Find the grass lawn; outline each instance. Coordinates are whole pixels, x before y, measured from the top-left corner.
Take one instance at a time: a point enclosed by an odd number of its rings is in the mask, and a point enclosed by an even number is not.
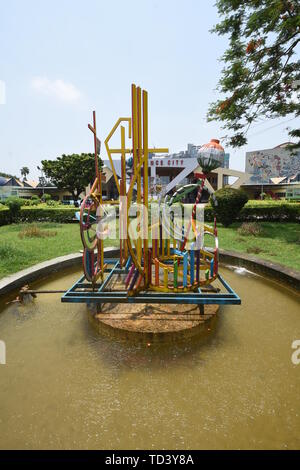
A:
[[[14,224],[0,227],[0,279],[9,274],[19,271],[37,263],[53,258],[71,253],[77,252],[82,249],[82,246],[79,229],[79,224],[64,224],[43,222],[35,224]],[[36,226],[48,235],[45,237],[34,237],[30,238],[26,237],[20,238],[19,234],[26,228],[32,227]],[[120,244],[118,240],[106,240],[103,246],[111,246]]]
[[[262,230],[260,235],[255,236],[251,235],[240,235],[237,230],[242,225],[239,223],[234,223],[228,228],[218,225],[219,247],[222,249],[246,253],[265,259],[282,264],[289,267],[300,271],[300,225],[296,223],[283,223],[261,222],[259,224]]]
[[[14,224],[0,227],[0,278],[35,264],[42,261],[78,251],[82,248],[78,224],[61,224],[48,222],[50,223],[26,224]],[[253,254],[258,257],[277,262],[295,269],[300,270],[300,225],[296,223],[281,223],[261,222],[260,226],[262,230],[259,235],[242,235],[237,232],[241,224],[236,223],[228,228],[218,226],[220,248],[246,253]],[[46,235],[41,237],[20,237],[19,233],[36,225]],[[105,246],[118,246],[119,240],[105,240]]]

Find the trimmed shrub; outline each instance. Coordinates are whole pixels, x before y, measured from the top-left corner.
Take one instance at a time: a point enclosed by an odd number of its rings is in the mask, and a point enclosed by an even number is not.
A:
[[[11,196],[3,200],[3,203],[4,207],[9,207],[9,206],[11,203],[11,201],[17,201],[17,204],[21,207],[25,206],[28,202],[29,201],[24,198],[21,198],[17,196]]]
[[[17,220],[13,221],[22,222],[46,222],[69,223],[78,222],[75,216],[76,209],[71,207],[57,206],[52,207],[46,206],[39,207],[31,206],[25,206],[27,207],[22,207],[20,212],[18,215]],[[6,208],[0,211],[0,226],[9,224],[12,222],[9,215],[9,210]]]
[[[10,223],[8,216],[9,215],[9,211],[7,207],[3,208],[1,208],[0,213],[0,226],[6,225]]]
[[[51,222],[66,223],[70,223],[74,222],[75,215],[76,209],[69,207],[55,207],[46,206],[42,207],[24,207],[21,212],[20,217],[20,221],[27,222]]]
[[[42,202],[47,203],[52,199],[50,194],[46,193],[42,195],[41,200]]]
[[[29,206],[33,205],[31,199],[23,199],[22,207],[25,206]]]
[[[14,222],[18,220],[21,210],[23,203],[22,199],[17,197],[10,197],[6,199],[5,204],[8,208],[8,215],[10,222]]]
[[[270,221],[271,222],[300,222],[300,204],[295,202],[293,203],[282,201],[256,201],[250,200],[242,209],[238,217],[238,221],[245,222]],[[69,223],[76,222],[75,218],[75,214],[79,209],[69,206],[62,205],[57,202],[51,200],[51,205],[27,206],[22,206],[18,216],[17,221],[26,222],[46,222]],[[11,223],[9,208],[5,205],[0,208],[0,226]],[[214,218],[214,210],[209,203],[205,208],[204,218],[206,222],[212,222]],[[22,199],[22,203],[27,200]],[[56,204],[52,206],[53,201]],[[118,206],[117,211],[118,214]]]
[[[26,199],[22,198],[23,204],[22,202],[22,207],[25,206],[36,206],[40,203],[38,197],[37,199]],[[36,196],[34,197],[36,198]]]
[[[31,198],[31,203],[32,201],[31,205],[37,205],[41,203],[39,202],[41,202],[39,197],[37,195],[33,195]]]
[[[242,210],[239,216],[239,220],[246,221],[259,221],[282,222],[300,222],[300,204],[296,203],[268,201],[263,201],[259,202],[255,201],[249,201],[246,205]]]
[[[248,196],[244,191],[232,188],[224,188],[215,192],[213,197],[210,198],[211,205],[214,213],[219,221],[226,227],[232,224],[237,218],[241,210],[248,201]]]
[[[58,202],[51,199],[46,201],[46,205],[51,207],[55,207],[59,206],[59,203]]]

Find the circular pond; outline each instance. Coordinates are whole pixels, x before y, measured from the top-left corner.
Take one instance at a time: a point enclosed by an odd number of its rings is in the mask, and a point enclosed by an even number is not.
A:
[[[6,365],[0,365],[0,418],[1,428],[0,449],[137,449],[141,448],[198,449],[214,448],[237,449],[300,448],[300,366],[292,363],[292,342],[300,337],[300,319],[299,298],[296,294],[258,276],[223,268],[222,273],[242,299],[242,305],[221,307],[216,321],[208,334],[176,343],[150,343],[122,341],[98,334],[89,323],[85,305],[61,304],[59,294],[41,294],[34,302],[23,305],[16,303],[0,305],[0,339],[6,343]],[[67,289],[79,276],[80,272],[65,271],[60,277],[51,277],[45,282],[34,283],[35,287],[50,289]]]

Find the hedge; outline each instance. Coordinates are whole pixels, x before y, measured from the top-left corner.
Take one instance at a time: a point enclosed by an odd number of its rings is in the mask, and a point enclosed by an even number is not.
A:
[[[78,210],[77,208],[68,207],[64,207],[60,208],[54,207],[37,208],[33,206],[25,206],[21,208],[19,219],[19,222],[51,222],[66,223],[70,223],[74,222],[75,214]],[[8,209],[2,209],[0,212],[0,226],[4,225],[9,224]]]
[[[265,221],[296,222],[300,222],[300,203],[280,203],[277,204],[245,205],[240,214],[237,220],[246,221]]]
[[[300,222],[300,203],[277,202],[269,203],[262,202],[250,201],[243,207],[237,219],[237,220],[242,222],[247,221],[259,221],[282,222]],[[214,216],[212,208],[209,205],[205,207],[205,221],[213,221]]]
[[[262,221],[295,222],[300,222],[300,203],[276,202],[270,203],[249,201],[242,210],[238,218],[239,221]],[[25,206],[21,208],[20,217],[20,222],[34,222],[41,221],[65,223],[70,223],[74,222],[75,214],[79,209],[72,207],[49,207],[47,206],[42,208],[38,207]],[[5,225],[9,223],[8,210],[5,206],[5,208],[0,208],[0,226]],[[205,220],[208,222],[212,222],[214,217],[212,208],[209,205],[205,207]]]

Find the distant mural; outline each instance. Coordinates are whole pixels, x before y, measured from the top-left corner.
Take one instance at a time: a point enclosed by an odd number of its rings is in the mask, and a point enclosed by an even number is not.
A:
[[[251,174],[250,182],[253,183],[269,182],[270,178],[285,176],[291,177],[300,171],[300,151],[295,156],[291,155],[290,151],[285,148],[274,148],[265,150],[250,152],[246,152],[246,172]]]

